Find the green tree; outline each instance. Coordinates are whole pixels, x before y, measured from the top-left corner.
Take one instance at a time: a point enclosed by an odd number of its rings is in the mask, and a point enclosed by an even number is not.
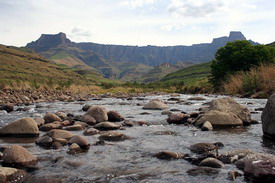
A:
[[[237,41],[233,42],[230,42],[225,46],[219,49],[218,50],[215,55],[215,59],[212,61],[211,68],[211,72],[210,81],[214,87],[214,88],[218,89],[221,84],[228,79],[230,75],[234,74],[240,71],[247,71],[254,67],[264,64],[275,63],[274,56],[275,58],[275,49],[271,47],[262,45],[253,45],[248,41]]]

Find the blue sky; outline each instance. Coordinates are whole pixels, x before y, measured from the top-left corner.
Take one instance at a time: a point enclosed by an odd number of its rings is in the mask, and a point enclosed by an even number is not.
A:
[[[275,0],[163,0],[0,0],[0,44],[20,46],[24,46],[28,43],[39,38],[42,33],[47,34],[55,34],[61,32],[66,33],[68,38],[75,42],[92,42],[108,44],[137,45],[157,45],[161,46],[174,45],[189,45],[198,43],[211,42],[214,37],[228,36],[230,31],[241,31],[248,38],[263,44],[269,43],[275,41]]]

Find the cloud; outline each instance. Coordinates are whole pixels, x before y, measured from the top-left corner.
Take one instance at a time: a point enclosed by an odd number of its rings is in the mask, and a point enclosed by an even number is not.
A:
[[[122,6],[130,6],[131,8],[135,8],[142,7],[146,5],[154,4],[157,0],[123,0],[121,3]]]
[[[219,10],[224,4],[219,0],[195,0],[197,1],[191,0],[172,0],[170,4],[168,6],[168,10],[170,14],[177,16],[192,17],[194,18],[203,17],[209,14],[211,14]]]
[[[171,31],[176,31],[183,30],[184,29],[186,25],[183,23],[176,23],[172,24],[169,24],[163,25],[159,28],[162,30],[170,32]]]
[[[71,31],[71,33],[73,36],[82,37],[90,37],[92,35],[91,31],[87,30],[83,29],[85,28],[78,27],[74,27]]]

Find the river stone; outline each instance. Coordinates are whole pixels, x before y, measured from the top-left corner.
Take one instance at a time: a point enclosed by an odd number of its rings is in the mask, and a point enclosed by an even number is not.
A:
[[[156,110],[160,110],[167,109],[168,107],[165,103],[155,100],[153,100],[151,101],[145,105],[142,109]]]
[[[222,127],[235,126],[239,126],[243,125],[243,122],[234,114],[230,112],[223,112],[215,110],[211,110],[211,111],[205,113],[199,118],[195,121],[195,124],[200,126],[202,125],[207,121],[209,121],[212,125],[214,127]]]
[[[198,143],[194,144],[190,146],[190,150],[195,153],[201,154],[206,153],[210,151],[216,150],[217,148],[217,146],[211,143]]]
[[[83,151],[79,145],[75,143],[74,143],[70,145],[68,151],[66,151],[70,154],[77,154],[83,152]]]
[[[90,129],[85,129],[83,133],[83,135],[88,136],[96,135],[96,134],[100,133],[100,131],[94,128],[88,128]]]
[[[106,130],[115,130],[120,128],[121,126],[111,122],[102,122],[97,124],[93,127],[99,130],[105,131]]]
[[[251,119],[251,117],[250,112],[248,108],[242,105],[241,105],[234,100],[234,99],[229,97],[225,97],[225,98],[216,99],[211,102],[210,105],[210,110],[215,110],[223,112],[228,112],[235,114],[242,122],[246,123],[250,123]]]
[[[127,136],[122,133],[120,133],[115,131],[112,131],[105,133],[99,136],[99,140],[114,141],[122,141],[130,139],[131,138]]]
[[[46,113],[46,115],[44,117],[45,123],[51,123],[57,121],[62,121],[60,117],[55,114],[51,113]]]
[[[34,120],[37,124],[38,127],[42,126],[45,122],[44,118],[40,117],[36,117],[35,119],[34,117]]]
[[[88,109],[92,107],[93,106],[86,104],[82,107],[82,110],[86,112],[86,111],[90,110]]]
[[[209,157],[210,158],[207,158],[203,160],[199,163],[199,166],[205,166],[215,168],[222,168],[224,166],[223,162],[219,161],[218,159]]]
[[[35,143],[40,146],[45,148],[49,148],[52,144],[53,143],[53,139],[51,137],[47,136],[42,136],[44,137],[39,137],[41,138],[37,139]]]
[[[250,154],[255,154],[255,152],[251,150],[247,149],[237,149],[235,150],[234,150],[220,154],[218,157],[218,159],[224,163],[231,163],[243,158]]]
[[[188,115],[181,113],[175,113],[171,114],[167,120],[168,123],[171,124],[182,124],[186,123],[188,118],[189,118],[189,115]]]
[[[13,111],[14,111],[14,106],[11,104],[5,104],[1,106],[0,105],[0,110],[4,110],[9,113]]]
[[[268,99],[265,107],[263,111],[261,116],[262,124],[262,130],[264,134],[264,136],[268,137],[273,138],[275,137],[275,93],[273,93]]]
[[[84,129],[86,127],[83,127],[83,126],[79,124],[75,124],[75,125],[68,126],[63,128],[64,130],[71,131],[80,131]]]
[[[232,181],[233,181],[238,177],[243,175],[240,173],[240,172],[232,170],[233,171],[228,172],[228,179]]]
[[[108,114],[108,120],[112,122],[119,122],[124,120],[124,117],[116,111],[109,111]]]
[[[86,114],[82,116],[80,121],[87,123],[89,125],[95,125],[96,124],[96,120],[91,116]]]
[[[154,155],[156,158],[161,159],[169,160],[174,159],[179,159],[183,157],[184,155],[179,153],[167,151],[162,151]]]
[[[192,176],[205,175],[212,176],[210,175],[215,175],[219,173],[219,169],[208,167],[195,167],[197,168],[189,169],[187,172],[188,174]]]
[[[56,150],[61,148],[64,146],[59,142],[56,141],[52,143],[51,148]]]
[[[68,142],[66,139],[60,138],[53,138],[53,141],[56,142],[60,143],[62,146],[66,145]]]
[[[62,129],[62,125],[61,124],[53,123],[48,123],[43,125],[38,129],[41,131],[49,131],[55,129]]]
[[[63,112],[59,111],[54,114],[61,118],[61,120],[65,120],[67,117],[67,115]]]
[[[37,158],[34,156],[23,147],[18,145],[13,145],[6,148],[3,153],[3,163],[11,164],[22,165],[20,166],[35,165],[37,162]]]
[[[79,135],[76,135],[74,136],[70,139],[68,143],[71,144],[76,143],[77,145],[81,147],[81,149],[87,149],[85,150],[89,149],[90,145],[89,141],[84,137]]]
[[[2,183],[6,183],[19,182],[28,174],[24,171],[19,169],[4,167],[0,167],[0,182]]]
[[[52,130],[46,133],[44,136],[48,136],[52,138],[58,138],[69,139],[73,137],[73,134],[71,132],[64,130],[59,129],[55,129],[53,130]]]
[[[161,115],[171,115],[172,113],[173,112],[169,111],[165,110],[167,111],[163,111],[162,110]]]
[[[204,97],[194,96],[196,97],[191,97],[187,99],[189,100],[195,100],[199,101],[206,100]]]
[[[39,132],[37,124],[32,118],[26,117],[28,118],[23,118],[10,123],[9,124],[5,126],[0,129],[0,136],[38,136],[39,134]]]
[[[201,129],[201,131],[212,131],[213,129],[213,128],[212,124],[208,121],[206,121],[203,125]]]
[[[106,121],[108,121],[108,116],[107,111],[104,107],[98,106],[94,106],[96,107],[91,107],[87,112],[85,115],[89,115],[93,117],[96,121],[98,123]]]

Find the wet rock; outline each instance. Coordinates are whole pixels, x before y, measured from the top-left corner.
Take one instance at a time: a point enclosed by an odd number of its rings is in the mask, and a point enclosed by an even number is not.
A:
[[[199,113],[197,112],[193,112],[189,114],[190,118],[197,118],[199,115]]]
[[[212,176],[210,175],[215,175],[219,173],[219,169],[208,167],[195,167],[197,168],[189,169],[187,172],[188,174],[192,176],[205,175]]]
[[[18,145],[12,145],[5,149],[3,153],[3,163],[9,164],[13,164],[22,166],[35,165],[37,162],[37,158],[34,156],[23,147]]]
[[[65,120],[61,122],[61,125],[64,126],[70,126],[72,124],[69,120]]]
[[[187,99],[190,100],[196,100],[198,101],[207,100],[203,97],[191,97]]]
[[[173,113],[170,111],[162,111],[161,115],[171,115]]]
[[[115,131],[111,131],[106,133],[105,133],[99,136],[99,140],[110,141],[122,141],[126,140],[131,139],[131,138],[121,133]]]
[[[170,109],[171,112],[180,112],[182,110],[178,109]]]
[[[119,122],[124,120],[124,117],[116,111],[110,111],[106,114],[108,114],[108,121],[115,122]]]
[[[98,123],[106,121],[108,121],[108,116],[107,111],[104,107],[98,106],[94,106],[96,107],[91,107],[87,112],[85,115],[89,115],[93,117],[96,121]]]
[[[105,145],[107,143],[103,140],[100,140],[96,142],[92,145],[98,146],[101,145]]]
[[[41,117],[37,117],[35,118],[34,119],[34,120],[37,124],[38,127],[42,126],[45,122],[45,120]]]
[[[48,123],[43,125],[38,129],[41,131],[49,131],[55,129],[62,129],[62,125],[57,123]]]
[[[203,125],[201,129],[203,131],[212,131],[213,129],[213,128],[212,124],[208,121],[206,121]]]
[[[232,181],[236,180],[237,176],[238,177],[243,175],[239,172],[237,171],[232,171],[228,172],[228,179]]]
[[[59,129],[55,129],[53,130],[52,130],[46,133],[44,136],[48,136],[52,138],[58,138],[69,139],[73,137],[73,134],[71,132],[64,130]]]
[[[177,132],[173,131],[172,131],[166,130],[168,131],[159,131],[152,133],[155,135],[177,135]]]
[[[105,131],[106,130],[115,130],[120,128],[121,126],[111,122],[102,122],[97,124],[93,127],[99,130]]]
[[[236,161],[245,157],[250,154],[255,154],[255,152],[251,150],[247,149],[235,149],[237,150],[228,151],[230,152],[223,153],[218,156],[218,159],[224,163],[232,163]]]
[[[58,111],[60,112],[57,112],[54,114],[61,118],[61,120],[65,120],[67,117],[67,116],[64,112]]]
[[[0,110],[4,110],[9,113],[13,111],[14,111],[14,106],[11,104],[5,104],[1,106],[0,105]]]
[[[56,115],[52,113],[47,113],[44,117],[45,123],[51,123],[57,121],[62,121],[61,118]]]
[[[147,112],[143,112],[139,114],[142,115],[147,115],[152,114]]]
[[[64,130],[71,131],[80,131],[84,129],[84,127],[83,126],[79,124],[75,124],[75,125],[68,126],[63,128]]]
[[[274,138],[275,136],[275,93],[273,93],[268,99],[268,100],[264,109],[261,116],[262,122],[262,130],[264,134],[264,136],[271,138]]]
[[[79,135],[76,135],[74,136],[70,139],[68,143],[71,144],[76,143],[81,149],[85,149],[86,150],[90,148],[90,144],[88,140],[84,137]]]
[[[184,155],[180,153],[173,152],[167,151],[162,151],[154,155],[156,158],[161,159],[169,160],[174,159],[179,159],[184,157]]]
[[[41,138],[37,139],[35,143],[40,146],[46,148],[52,147],[51,146],[53,142],[53,139],[52,138],[48,136],[43,136],[45,137],[39,137]]]
[[[211,110],[211,111],[205,113],[195,121],[195,124],[199,126],[203,125],[206,121],[209,121],[212,125],[214,127],[226,127],[235,126],[239,126],[243,125],[243,123],[237,116],[230,112],[223,112],[215,110]]]
[[[180,98],[172,97],[167,100],[169,101],[180,101],[181,99]]]
[[[86,104],[82,107],[82,110],[86,112],[87,111],[93,106]]]
[[[59,149],[63,147],[63,145],[59,142],[56,141],[52,143],[51,148],[54,149]]]
[[[79,145],[75,143],[74,143],[70,145],[68,151],[66,151],[70,154],[77,154],[83,152],[83,151]]]
[[[37,124],[33,119],[28,117],[29,118],[23,118],[10,123],[9,124],[5,126],[0,129],[0,136],[38,136],[39,134],[39,132]]]
[[[88,136],[96,135],[96,134],[100,133],[100,131],[94,128],[88,128],[90,129],[85,129],[83,133],[83,135]]]
[[[27,174],[25,171],[19,169],[4,167],[0,167],[0,182],[3,183],[19,182],[22,181]]]
[[[168,123],[171,124],[182,124],[186,123],[188,118],[189,118],[189,115],[188,115],[181,113],[175,113],[171,114],[167,120]]]
[[[151,101],[145,105],[142,109],[155,110],[160,110],[167,109],[168,107],[166,104],[160,101],[152,100],[154,101]]]
[[[210,151],[216,150],[217,148],[214,144],[210,143],[198,143],[194,144],[190,146],[190,150],[195,153],[201,154],[206,153]]]
[[[89,125],[95,125],[96,124],[96,120],[91,116],[86,114],[84,115],[83,115],[80,121],[87,123]]]
[[[249,123],[251,121],[251,117],[249,109],[247,107],[243,106],[236,102],[233,98],[227,97],[224,98],[216,99],[211,102],[210,105],[210,110],[214,110],[224,112],[230,113],[229,112],[234,114],[243,122]]]
[[[62,146],[66,145],[68,142],[66,139],[60,138],[53,138],[53,141],[56,142],[60,143]]]
[[[224,166],[223,162],[219,161],[218,159],[209,157],[209,158],[204,159],[204,160],[199,163],[199,166],[205,166],[215,168],[222,168]]]

